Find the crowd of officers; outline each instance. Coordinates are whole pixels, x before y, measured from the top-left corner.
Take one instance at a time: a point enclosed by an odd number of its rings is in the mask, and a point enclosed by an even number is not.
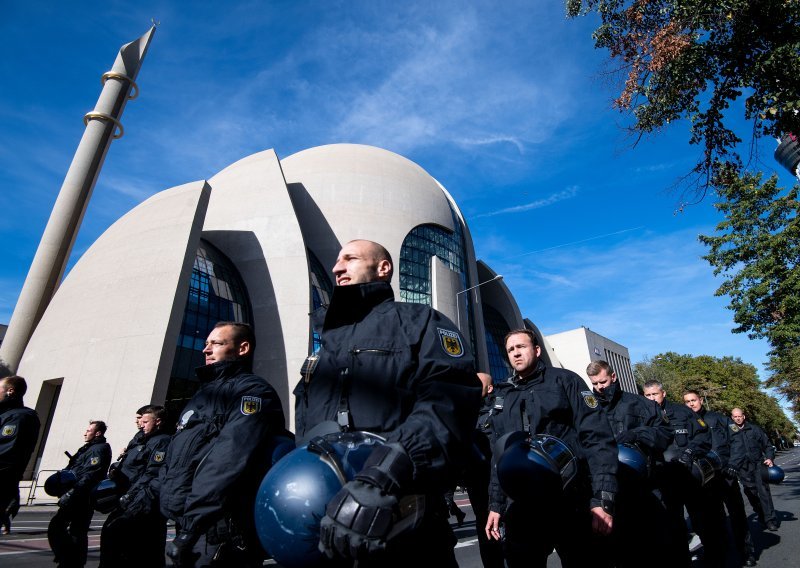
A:
[[[298,446],[321,431],[367,431],[385,438],[358,472],[329,503],[320,524],[319,548],[330,566],[388,567],[418,564],[457,567],[445,495],[459,482],[467,487],[478,525],[480,553],[485,567],[543,566],[554,549],[565,568],[589,566],[689,566],[691,562],[684,508],[704,546],[705,566],[724,566],[727,555],[724,506],[728,511],[739,556],[744,565],[756,565],[739,484],[767,530],[777,530],[775,511],[759,470],[774,460],[774,451],[762,430],[748,422],[739,408],[729,418],[706,410],[698,391],[686,391],[682,405],[668,400],[660,382],[647,382],[643,397],[622,391],[612,367],[600,360],[588,367],[592,390],[575,372],[547,365],[535,332],[525,329],[511,331],[504,341],[513,375],[502,383],[476,371],[469,347],[454,324],[429,306],[395,302],[390,283],[394,263],[383,245],[359,239],[344,245],[333,268],[336,284],[330,303],[312,314],[312,325],[322,347],[305,361],[295,391],[295,433]],[[181,412],[175,432],[168,432],[164,407],[147,404],[136,412],[137,433],[113,464],[104,422],[92,421],[84,434],[85,444],[70,458],[66,469],[76,476],[50,523],[47,535],[59,567],[83,566],[86,562],[88,529],[93,513],[93,489],[106,480],[114,481],[115,501],[101,531],[100,567],[162,566],[166,556],[174,566],[261,566],[265,556],[257,537],[252,511],[258,486],[270,466],[269,449],[278,436],[288,437],[281,400],[268,382],[251,371],[256,339],[249,325],[221,321],[210,333],[203,349],[206,365],[196,370],[202,386]],[[505,448],[502,441],[517,432],[553,436],[570,450],[578,467],[561,491],[540,494],[515,500],[508,496],[495,467]],[[14,376],[0,380],[0,510],[7,526],[19,501],[17,487],[40,430],[36,413],[23,407],[24,379]],[[425,495],[424,512],[415,524],[401,531],[392,531],[404,495]],[[631,446],[646,456],[647,476],[626,475],[618,462],[618,446]],[[713,450],[720,460],[717,474],[704,485],[696,476],[697,461]],[[166,542],[166,519],[175,521],[176,538]],[[659,551],[652,553],[652,538],[659,539]]]

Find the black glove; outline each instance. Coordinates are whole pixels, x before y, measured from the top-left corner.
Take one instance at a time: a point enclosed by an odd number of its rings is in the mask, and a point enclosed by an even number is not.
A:
[[[128,509],[132,499],[130,494],[126,493],[119,498],[118,503],[119,508],[124,511]]]
[[[200,557],[200,553],[193,552],[193,547],[200,536],[190,532],[179,532],[173,540],[166,545],[166,554],[170,559],[174,566],[182,568],[189,568],[193,567],[196,561]]]
[[[738,470],[732,467],[728,467],[723,470],[723,472],[724,476],[730,480],[734,480],[738,479]]]
[[[74,489],[70,489],[70,490],[60,497],[58,501],[58,506],[61,508],[66,508],[71,501],[74,494]]]
[[[686,467],[691,470],[693,465],[694,457],[694,453],[692,449],[686,448],[681,454],[678,458],[679,462]]]
[[[332,559],[338,557],[350,560],[360,560],[384,550],[395,520],[399,516],[398,503],[402,489],[410,484],[413,476],[413,464],[399,443],[377,447],[368,458],[362,471],[358,473],[353,481],[347,482],[326,507],[326,516],[321,520],[319,550]]]
[[[621,433],[617,435],[616,440],[618,444],[631,444],[636,442],[637,436],[635,432],[631,430],[621,432]]]
[[[603,491],[595,491],[591,500],[590,501],[590,509],[600,507],[607,513],[613,516],[615,511],[615,495],[613,492]]]

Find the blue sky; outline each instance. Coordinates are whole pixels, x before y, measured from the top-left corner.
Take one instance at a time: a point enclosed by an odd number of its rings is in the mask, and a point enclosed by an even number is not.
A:
[[[112,144],[73,252],[72,263],[116,219],[147,197],[169,187],[209,177],[231,163],[257,151],[273,147],[280,158],[320,144],[343,142],[370,144],[398,152],[421,165],[453,194],[470,226],[478,256],[503,275],[522,310],[546,335],[584,326],[627,346],[634,362],[664,351],[739,357],[761,368],[768,349],[765,343],[729,333],[734,324],[725,299],[712,296],[722,280],[715,279],[696,235],[712,233],[719,219],[709,198],[680,212],[674,184],[694,163],[698,149],[688,145],[687,125],[679,123],[634,147],[622,129],[626,118],[610,107],[617,88],[604,52],[593,49],[594,17],[566,21],[562,2],[399,2],[369,1],[132,2],[110,1],[53,2],[6,0],[0,22],[0,209],[3,219],[0,229],[0,322],[7,324],[55,198],[83,131],[82,115],[93,108],[101,89],[99,76],[111,67],[119,47],[146,32],[153,17],[160,23],[138,78],[141,96],[127,105],[123,119],[126,135]],[[769,139],[758,149],[764,171],[779,169],[772,158],[775,142]],[[778,171],[785,186],[794,182],[787,172]]]

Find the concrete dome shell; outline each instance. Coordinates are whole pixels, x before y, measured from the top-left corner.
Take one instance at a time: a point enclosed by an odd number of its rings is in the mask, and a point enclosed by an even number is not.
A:
[[[394,255],[398,255],[404,238],[411,229],[421,224],[431,223],[454,231],[453,219],[447,197],[438,182],[417,164],[395,153],[372,146],[352,144],[332,144],[304,150],[281,160],[281,165],[295,205],[301,226],[318,228],[306,235],[306,244],[318,255],[325,266],[333,266],[340,245],[354,239],[364,238],[381,243]],[[325,227],[319,226],[323,219]]]

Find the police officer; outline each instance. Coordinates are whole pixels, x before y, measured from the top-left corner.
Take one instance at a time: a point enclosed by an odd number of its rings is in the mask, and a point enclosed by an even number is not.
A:
[[[19,506],[19,483],[33,451],[38,437],[40,422],[35,411],[24,406],[23,399],[27,386],[25,379],[14,374],[0,379],[0,519],[4,534],[10,534],[11,517],[15,516]]]
[[[762,469],[773,465],[775,450],[764,431],[759,427],[747,421],[744,413],[741,408],[734,408],[731,412],[731,417],[736,427],[737,434],[741,436],[743,447],[742,454],[736,456],[732,466],[736,468],[745,493],[761,524],[773,532],[778,530],[778,524],[769,486],[762,478]]]
[[[306,361],[296,391],[296,433],[300,443],[329,426],[349,430],[368,431],[386,438],[387,443],[373,451],[362,470],[331,500],[321,524],[320,548],[328,557],[346,565],[358,560],[358,566],[405,566],[419,562],[422,554],[427,564],[445,567],[457,566],[453,550],[456,541],[448,522],[443,493],[453,486],[469,448],[480,402],[480,385],[473,367],[473,358],[454,324],[429,306],[395,302],[390,284],[393,268],[391,257],[384,247],[372,241],[356,240],[344,245],[333,268],[336,284],[329,306],[314,313],[312,323],[321,337],[321,350]],[[389,540],[399,500],[405,495],[426,495],[423,518],[412,528]]]
[[[734,542],[741,559],[745,566],[756,566],[754,547],[747,520],[736,471],[731,465],[732,455],[741,455],[743,446],[742,439],[730,426],[735,426],[727,416],[705,409],[704,398],[697,390],[691,389],[684,392],[683,398],[686,405],[703,419],[711,430],[712,438],[712,449],[719,457],[721,470],[713,479],[709,489],[718,493],[719,497],[714,496],[705,503],[709,505],[721,500],[727,509],[730,521]],[[720,527],[722,533],[715,536],[724,540],[724,527]]]
[[[606,361],[598,360],[588,364],[586,371],[597,399],[604,410],[618,444],[631,444],[644,454],[648,472],[656,461],[663,461],[663,452],[672,441],[673,435],[658,406],[653,402],[642,397],[622,390],[612,367]],[[618,476],[619,488],[615,505],[614,528],[611,547],[606,548],[610,551],[615,566],[622,568],[641,566],[645,557],[649,566],[670,566],[665,555],[652,554],[652,534],[664,534],[668,536],[666,512],[660,500],[653,492],[653,479],[646,474],[640,477],[631,472],[626,474],[623,469]],[[664,547],[672,546],[669,542],[662,540]]]
[[[546,566],[549,554],[555,548],[564,567],[589,566],[598,556],[592,549],[593,535],[608,536],[612,531],[614,498],[616,493],[617,448],[609,423],[596,398],[578,375],[571,371],[548,366],[541,358],[541,348],[533,331],[526,329],[509,331],[505,339],[506,353],[515,372],[509,379],[510,387],[504,390],[503,408],[492,417],[493,430],[498,437],[517,431],[555,436],[567,445],[579,461],[579,475],[555,502],[545,503],[549,496],[543,494],[537,502],[513,501],[504,494],[499,485],[496,466],[492,468],[490,511],[485,529],[488,538],[500,540],[501,522],[505,525],[504,553],[508,566]],[[501,448],[494,444],[494,461],[498,461]]]
[[[664,551],[672,566],[690,566],[691,560],[687,537],[688,533],[684,515],[684,506],[692,517],[693,523],[703,523],[696,513],[697,507],[695,486],[699,483],[692,476],[691,472],[695,460],[705,456],[712,446],[710,430],[703,420],[690,409],[684,405],[674,403],[666,399],[667,394],[660,381],[651,380],[644,383],[643,389],[644,397],[656,402],[660,408],[674,435],[673,441],[665,452],[666,461],[657,468],[657,481],[668,516],[668,528],[670,545]]]
[[[140,409],[138,423],[141,429],[133,439],[139,441],[136,446],[129,445],[118,467],[109,473],[109,478],[116,482],[120,495],[119,504],[108,516],[101,531],[100,568],[153,566],[163,566],[166,540],[166,520],[159,511],[158,500],[154,496],[150,484],[157,477],[164,460],[171,437],[162,430],[166,410],[161,406],[147,406]],[[131,535],[136,535],[136,540],[131,540]]]
[[[136,433],[128,444],[117,458],[117,462],[121,462],[129,449],[140,446],[141,439],[145,436],[140,422],[143,414],[147,409],[151,408],[149,404],[141,407],[136,411],[135,416]],[[112,469],[116,465],[112,464]]]
[[[85,566],[88,548],[88,532],[94,511],[91,500],[91,492],[105,476],[110,464],[112,455],[111,448],[104,437],[107,427],[103,421],[91,421],[84,435],[85,443],[70,459],[66,469],[71,470],[76,478],[76,484],[57,501],[59,509],[51,520],[48,527],[48,540],[55,557],[54,561],[61,567],[68,568]]]
[[[279,396],[266,380],[252,373],[252,358],[255,348],[255,336],[250,325],[233,322],[219,322],[209,334],[203,351],[206,365],[196,371],[203,385],[184,408],[159,475],[160,506],[162,514],[176,522],[177,537],[167,545],[166,553],[176,566],[193,566],[203,551],[208,553],[210,565],[261,566],[264,555],[256,537],[253,516],[253,505],[259,484],[269,466],[265,448],[273,436],[285,432],[284,416]],[[194,548],[205,533],[207,546]]]
[[[484,530],[489,512],[489,488],[491,473],[492,446],[496,440],[492,427],[491,418],[496,410],[503,409],[503,390],[509,385],[502,383],[495,388],[491,375],[480,372],[477,373],[482,385],[483,404],[479,412],[478,420],[473,439],[473,449],[466,470],[465,478],[471,506],[475,516],[479,549],[484,568],[504,568],[504,561],[500,542],[488,538]]]

